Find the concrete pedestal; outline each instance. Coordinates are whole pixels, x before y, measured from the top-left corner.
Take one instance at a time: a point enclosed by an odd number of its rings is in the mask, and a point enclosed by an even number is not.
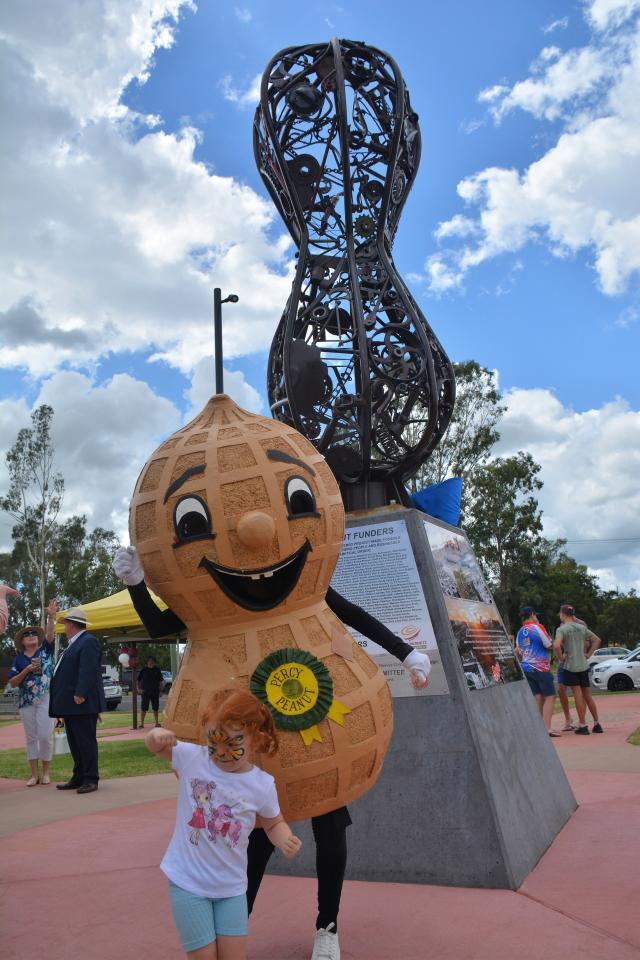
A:
[[[542,721],[526,680],[494,684],[483,689],[469,689],[425,529],[425,515],[418,511],[393,508],[349,517],[347,526],[401,518],[406,522],[450,692],[439,696],[394,699],[394,734],[380,778],[372,790],[349,809],[354,823],[348,830],[349,859],[347,876],[352,879],[517,889],[578,805]],[[304,843],[303,852],[292,862],[273,856],[270,872],[288,875],[315,876],[315,846],[308,821],[295,826]]]

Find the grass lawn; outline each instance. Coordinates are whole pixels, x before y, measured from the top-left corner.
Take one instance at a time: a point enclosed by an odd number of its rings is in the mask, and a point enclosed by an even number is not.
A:
[[[131,712],[107,711],[102,716],[102,723],[98,724],[97,731],[97,738],[113,735],[115,731],[119,729],[128,730],[132,729],[133,717]],[[22,722],[11,717],[8,717],[0,719],[0,727]],[[153,715],[151,712],[151,724],[149,724],[149,716],[147,716],[147,723],[144,728],[153,726]],[[140,722],[140,715],[138,712],[138,726]]]
[[[133,722],[133,716],[131,712],[110,711],[102,714],[102,723],[98,724],[97,731],[97,737],[110,736],[118,729],[131,730]],[[145,730],[154,726],[154,721],[152,711],[146,718]],[[138,727],[140,724],[140,713],[138,710]],[[162,723],[162,715],[160,712],[160,720]]]
[[[99,769],[101,778],[108,779],[171,772],[171,767],[169,763],[150,753],[140,741],[124,741],[99,745]],[[24,748],[0,751],[0,777],[24,780],[28,778],[29,769]],[[51,781],[64,781],[69,780],[72,772],[72,759],[70,754],[53,757],[50,769]]]
[[[131,712],[125,712],[111,711],[102,714],[102,723],[98,724],[97,731],[97,735],[98,739],[105,736],[113,736],[117,729],[131,730],[133,723],[133,716]],[[155,724],[153,713],[149,712],[146,716],[145,731],[152,728]],[[138,711],[137,719],[138,727],[140,726],[140,712]],[[162,723],[162,711],[159,712],[160,723]]]
[[[628,739],[628,741],[631,745],[640,746],[640,727],[632,733]]]
[[[105,711],[102,715],[102,724],[99,724],[99,729],[110,729],[118,727],[131,728],[133,720],[131,711],[125,711],[116,710],[112,711]],[[140,713],[138,710],[138,724],[140,721]]]

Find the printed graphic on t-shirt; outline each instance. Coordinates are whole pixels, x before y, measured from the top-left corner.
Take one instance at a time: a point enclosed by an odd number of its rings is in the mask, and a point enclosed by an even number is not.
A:
[[[233,807],[225,803],[216,803],[215,794],[217,784],[213,781],[208,781],[194,778],[190,780],[191,797],[195,808],[187,825],[192,828],[189,839],[192,844],[197,846],[200,841],[201,832],[211,842],[216,843],[219,839],[230,847],[236,847],[242,833],[242,822],[233,815]]]
[[[527,623],[520,628],[517,635],[516,642],[518,647],[522,652],[521,665],[525,672],[537,671],[550,672],[550,661],[549,650],[550,642],[548,636],[541,625],[534,623]]]

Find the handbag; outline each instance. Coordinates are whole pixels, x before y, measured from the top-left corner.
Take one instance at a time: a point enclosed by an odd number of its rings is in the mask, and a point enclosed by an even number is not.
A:
[[[53,751],[54,755],[61,755],[71,753],[68,743],[67,735],[65,730],[64,725],[54,728]]]

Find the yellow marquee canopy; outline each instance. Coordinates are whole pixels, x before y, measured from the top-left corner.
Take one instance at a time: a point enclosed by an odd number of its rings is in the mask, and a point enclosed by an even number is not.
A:
[[[149,637],[140,619],[133,606],[128,590],[125,589],[111,596],[98,600],[81,604],[81,608],[86,612],[88,629],[101,634],[120,634],[129,636],[133,639],[137,637]],[[56,626],[56,632],[63,633],[62,619],[67,611],[60,611],[58,615],[58,622]],[[151,592],[152,598],[162,611],[167,608],[166,604]]]

